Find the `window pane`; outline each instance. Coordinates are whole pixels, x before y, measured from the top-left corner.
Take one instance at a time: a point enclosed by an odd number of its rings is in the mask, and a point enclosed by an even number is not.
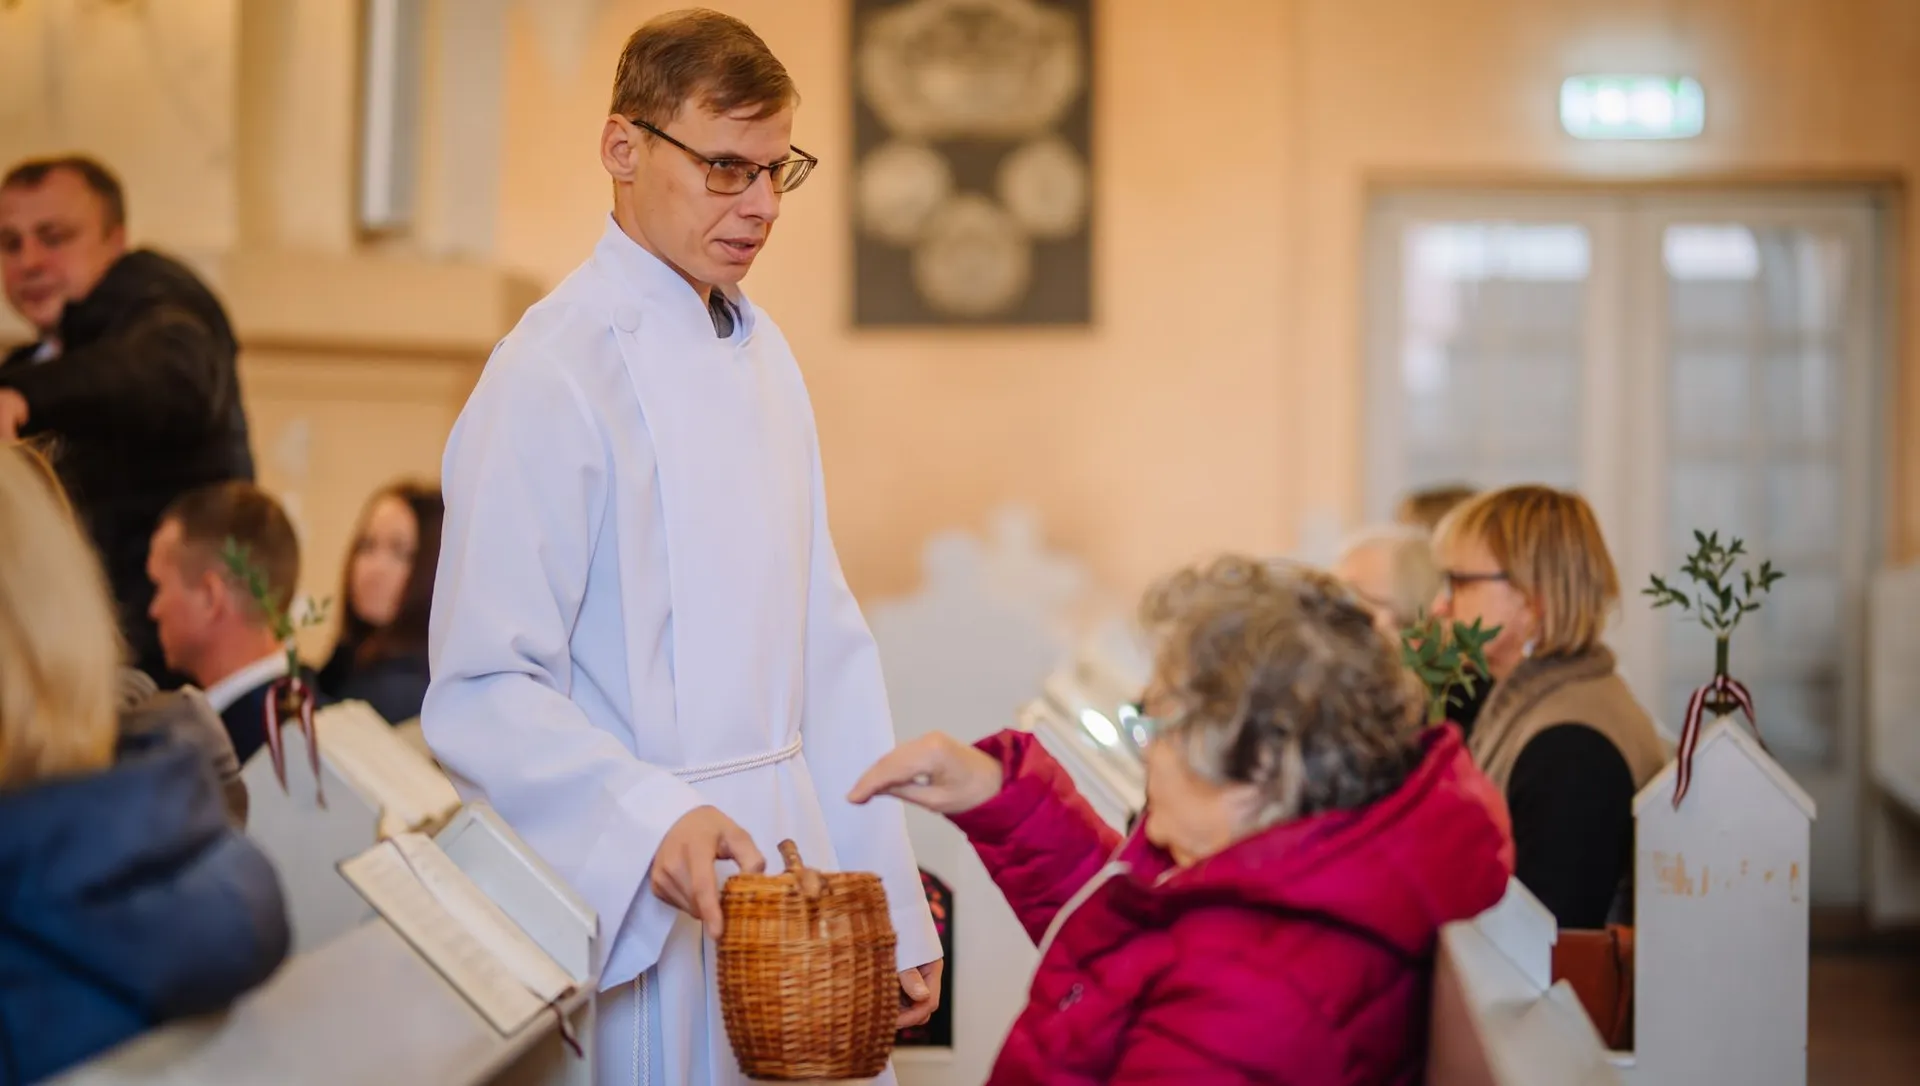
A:
[[[1740,462],[1726,463],[1676,460],[1669,466],[1670,500],[1668,513],[1669,563],[1676,564],[1696,547],[1693,534],[1696,530],[1719,532],[1723,539],[1730,535],[1751,541],[1755,539],[1751,517],[1746,466]]]
[[[1836,387],[1838,377],[1834,349],[1827,344],[1819,343],[1800,349],[1774,352],[1768,359],[1764,379],[1764,416],[1769,433],[1782,444],[1816,447],[1833,441],[1838,428],[1839,400]]]
[[[1579,397],[1590,251],[1586,230],[1576,225],[1491,222],[1441,222],[1412,225],[1403,240],[1404,272],[1399,319],[1400,400],[1399,475],[1410,488],[1465,480],[1481,487],[1529,481],[1577,483],[1581,421]]]
[[[1670,318],[1668,504],[1669,569],[1693,549],[1695,528],[1741,538],[1755,559],[1771,559],[1788,573],[1757,613],[1746,616],[1734,638],[1732,672],[1753,686],[1764,736],[1784,760],[1819,761],[1832,755],[1845,594],[1840,576],[1839,343],[1835,328],[1845,310],[1844,245],[1805,228],[1707,224],[1668,227],[1663,246]],[[1669,710],[1678,720],[1687,694],[1713,672],[1713,638],[1693,621],[1675,618],[1667,627]]]
[[[1692,348],[1676,344],[1671,367],[1671,410],[1676,454],[1684,456],[1693,448],[1704,446],[1710,449],[1730,445],[1739,446],[1750,427],[1748,408],[1750,362],[1746,352],[1727,348]]]

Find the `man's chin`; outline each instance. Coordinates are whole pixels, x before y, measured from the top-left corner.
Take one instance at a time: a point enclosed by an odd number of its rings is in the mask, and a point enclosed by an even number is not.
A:
[[[64,305],[42,305],[25,309],[15,306],[14,311],[34,329],[38,337],[44,339],[56,334]]]
[[[749,259],[746,263],[738,263],[730,261],[715,262],[709,270],[709,278],[705,281],[718,286],[736,286],[744,280],[751,268],[752,263]]]

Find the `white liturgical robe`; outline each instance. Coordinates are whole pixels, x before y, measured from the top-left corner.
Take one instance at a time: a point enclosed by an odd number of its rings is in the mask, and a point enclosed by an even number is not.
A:
[[[810,863],[883,877],[904,970],[941,956],[898,804],[886,799],[858,808],[843,799],[859,774],[895,743],[876,647],[843,575],[828,531],[814,417],[799,369],[778,327],[742,297],[733,336],[717,337],[706,305],[684,279],[610,223],[591,258],[527,313],[493,354],[449,438],[443,465],[446,517],[431,618],[431,683],[423,714],[424,736],[467,798],[485,798],[598,913],[603,942],[597,1082],[743,1083],[721,1024],[710,946],[697,923],[652,896],[648,868],[664,833],[689,810],[711,803],[745,827],[777,872],[777,842],[792,837]]]

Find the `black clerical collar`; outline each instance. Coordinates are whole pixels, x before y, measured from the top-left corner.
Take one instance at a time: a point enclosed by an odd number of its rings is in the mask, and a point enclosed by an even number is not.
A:
[[[736,307],[716,285],[710,289],[708,301],[709,312],[717,337],[725,339],[732,336],[737,326],[738,316]]]

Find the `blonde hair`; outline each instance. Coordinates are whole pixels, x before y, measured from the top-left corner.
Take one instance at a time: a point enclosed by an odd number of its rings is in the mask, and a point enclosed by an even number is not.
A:
[[[1261,792],[1257,828],[1321,811],[1360,808],[1396,790],[1419,762],[1423,701],[1416,682],[1364,607],[1335,577],[1317,570],[1229,555],[1180,571],[1153,587],[1142,601],[1140,618],[1158,642],[1154,671],[1180,715],[1162,723],[1160,738],[1176,744],[1192,772],[1216,783],[1251,783]]]
[[[25,462],[42,481],[63,513],[70,518],[75,516],[75,511],[64,485],[60,479],[55,466],[57,451],[53,441],[44,435],[39,435],[33,438],[24,439],[13,446]]]
[[[1411,525],[1391,524],[1366,529],[1349,538],[1340,549],[1339,562],[1363,551],[1380,548],[1387,552],[1392,585],[1391,599],[1381,601],[1389,605],[1396,623],[1403,627],[1412,624],[1423,609],[1431,603],[1439,588],[1440,576],[1431,541],[1431,533]]]
[[[96,772],[112,763],[116,737],[116,678],[123,648],[103,574],[92,548],[28,452],[0,447],[0,789],[22,787],[48,778]]]
[[[1535,636],[1535,652],[1542,655],[1571,655],[1587,651],[1599,644],[1620,594],[1617,573],[1595,515],[1586,501],[1575,493],[1537,485],[1521,485],[1478,495],[1449,512],[1435,531],[1435,552],[1446,552],[1466,539],[1484,543],[1510,584],[1530,599],[1539,613],[1540,626]]]
[[[1396,518],[1399,522],[1430,533],[1449,512],[1478,493],[1474,488],[1459,484],[1450,484],[1417,490],[1404,496],[1396,511]]]

